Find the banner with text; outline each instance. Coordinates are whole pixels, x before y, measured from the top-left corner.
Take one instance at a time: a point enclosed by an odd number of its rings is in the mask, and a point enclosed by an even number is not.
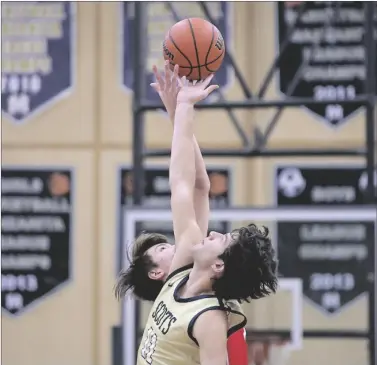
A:
[[[296,21],[296,27],[291,36],[287,47],[281,59],[279,76],[280,90],[283,94],[287,95],[291,83],[303,63],[305,63],[299,81],[290,96],[297,97],[306,97],[321,101],[334,99],[343,100],[351,100],[362,94],[366,75],[364,37],[364,2],[323,2],[315,1],[306,3],[306,11],[298,18],[298,12],[302,2],[285,1],[277,3],[278,21],[278,46],[280,51],[290,28]],[[307,105],[306,108],[313,112],[330,126],[339,126],[363,106],[358,104],[346,105],[333,104],[331,105]],[[339,4],[339,10],[335,12],[336,4]]]
[[[176,22],[185,18],[194,17],[206,18],[199,2],[147,2],[147,34],[145,34],[145,41],[142,46],[146,51],[146,79],[141,81],[145,83],[146,95],[146,99],[153,102],[160,101],[159,96],[149,86],[151,82],[154,82],[154,77],[152,71],[152,66],[155,65],[161,69],[164,61],[163,54],[163,42],[168,31]],[[121,47],[122,83],[128,90],[132,90],[134,81],[133,60],[134,54],[136,47],[134,43],[134,25],[135,19],[134,2],[122,2],[121,5],[122,28],[121,33]],[[232,4],[229,2],[214,1],[205,3],[215,21],[215,24],[220,31],[224,39],[226,45],[229,50],[231,41],[230,28],[230,24],[232,24],[231,13]],[[215,82],[222,87],[226,86],[231,82],[232,72],[232,68],[225,58],[222,66],[216,73]]]
[[[74,6],[73,2],[65,2],[61,1],[49,2],[39,1],[35,2],[7,2],[2,4],[2,94],[1,99],[2,111],[14,123],[23,123],[36,112],[48,107],[59,98],[67,96],[73,85],[74,62],[75,22]]]
[[[2,308],[9,313],[17,315],[41,298],[53,292],[62,284],[68,281],[71,275],[71,251],[73,206],[72,197],[73,184],[72,180],[73,176],[71,171],[66,169],[54,169],[11,167],[2,169],[1,187],[2,193],[2,243],[1,247],[2,259]]]
[[[341,222],[337,221],[305,221],[289,222],[279,221],[277,225],[279,265],[280,271],[284,277],[299,277],[303,279],[304,295],[325,313],[330,314],[338,312],[368,290],[367,274],[373,271],[374,243],[374,224],[371,222],[359,221],[356,216],[354,221]],[[282,166],[277,168],[275,178],[276,201],[278,206],[323,205],[362,205],[365,201],[365,170],[357,167],[301,166]]]
[[[144,189],[145,193],[143,203],[144,206],[163,208],[170,209],[170,199],[171,195],[169,183],[169,168],[148,167],[145,172],[145,184]],[[230,206],[232,203],[231,169],[225,168],[208,167],[207,170],[211,182],[210,197],[210,208],[224,208]],[[119,172],[120,182],[120,204],[119,208],[120,214],[122,218],[122,213],[128,206],[132,205],[132,170],[128,168],[122,167]],[[166,235],[171,242],[174,242],[172,222],[166,221],[155,221],[151,222],[141,222],[137,226],[137,235],[143,231],[152,232],[157,232]],[[210,221],[209,227],[209,231],[213,230],[224,233],[230,231],[231,227],[229,222],[215,221]],[[120,224],[119,241],[123,235],[123,219]],[[119,243],[119,256],[120,260],[119,265],[121,265],[122,254],[120,252],[121,246]]]

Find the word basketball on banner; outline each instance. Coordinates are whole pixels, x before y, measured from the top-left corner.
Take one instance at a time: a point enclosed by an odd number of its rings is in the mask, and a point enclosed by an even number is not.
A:
[[[147,100],[153,102],[160,101],[159,96],[149,86],[151,82],[154,82],[154,77],[152,71],[152,66],[157,65],[161,70],[164,62],[162,46],[167,32],[176,22],[185,18],[194,17],[206,18],[205,14],[199,2],[185,2],[149,2],[145,3],[147,11],[147,34],[145,34],[145,40],[142,46],[146,53],[146,78],[141,81],[145,83],[146,96]],[[121,21],[122,27],[121,46],[122,84],[128,90],[132,90],[134,81],[133,58],[136,46],[134,43],[134,27],[135,19],[134,2],[126,2],[121,2]],[[220,31],[228,48],[231,47],[230,26],[232,21],[231,16],[231,9],[232,5],[228,2],[213,1],[215,2],[205,2],[214,20],[215,24]],[[225,58],[222,66],[216,74],[216,83],[222,87],[226,87],[231,83],[232,75],[232,69]]]
[[[168,167],[151,166],[146,168],[145,173],[145,183],[144,190],[143,205],[147,207],[170,208],[170,202],[171,194],[169,182],[169,172]],[[224,208],[232,205],[232,178],[231,169],[227,167],[219,167],[209,166],[207,169],[211,184],[210,195],[210,202],[211,208]],[[133,178],[132,169],[125,167],[121,167],[119,173],[120,199],[118,207],[121,224],[119,228],[119,243],[123,233],[123,212],[128,206],[132,205]],[[157,232],[166,235],[170,242],[174,243],[174,238],[172,222],[161,221],[139,222],[136,227],[138,235],[143,231],[152,232]],[[224,233],[231,231],[230,222],[214,221],[209,221],[209,231],[216,231]],[[122,265],[122,254],[120,244],[117,257],[119,258],[119,265]]]
[[[303,221],[289,222],[279,221],[277,225],[279,269],[283,277],[299,277],[303,279],[304,296],[325,314],[337,313],[368,291],[367,273],[373,272],[374,250],[374,234],[375,226],[372,222],[362,221],[333,221]],[[276,202],[278,206],[339,205],[355,206],[365,204],[366,190],[366,171],[362,168],[357,167],[327,166],[299,166],[294,165],[277,167],[275,181]]]
[[[73,85],[74,62],[75,24],[75,6],[73,2],[65,2],[61,1],[51,2],[37,1],[35,2],[7,2],[2,4],[2,83],[2,92],[1,97],[2,113],[8,117],[11,122],[19,124],[23,123],[37,112],[49,107],[52,103],[68,95]]]
[[[365,19],[364,2],[353,1],[349,2],[306,2],[304,11],[299,17],[299,10],[303,2],[282,1],[277,3],[278,21],[278,46],[280,51],[291,28],[295,23],[295,29],[290,37],[289,42],[280,61],[279,88],[284,95],[288,94],[292,82],[295,78],[296,73],[301,72],[295,88],[288,96],[312,98],[319,101],[328,100],[351,100],[363,93],[364,84],[366,76],[364,39],[364,25]],[[332,127],[337,127],[344,123],[349,117],[362,108],[361,104],[344,105],[333,104],[329,105],[306,105],[305,107],[316,115],[328,125]]]
[[[12,315],[17,315],[37,301],[56,290],[60,286],[68,281],[71,275],[71,252],[73,199],[73,175],[71,170],[58,168],[54,169],[13,167],[2,168],[2,243],[1,247],[2,261],[2,292],[1,301],[3,310]]]

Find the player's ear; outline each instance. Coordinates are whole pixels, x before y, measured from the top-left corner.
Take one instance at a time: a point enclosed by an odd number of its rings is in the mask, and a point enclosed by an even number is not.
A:
[[[153,280],[162,280],[164,276],[164,272],[161,270],[157,268],[155,268],[148,272],[148,277]]]
[[[221,276],[224,270],[224,261],[222,259],[218,258],[214,262],[211,267],[213,271],[217,277]]]

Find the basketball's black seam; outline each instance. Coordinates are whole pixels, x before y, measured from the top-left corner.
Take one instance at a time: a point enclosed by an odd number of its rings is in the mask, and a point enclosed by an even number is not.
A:
[[[193,68],[192,64],[190,60],[180,49],[175,42],[170,32],[169,32],[168,36],[170,40],[174,46],[182,56],[186,59],[190,66],[186,66],[185,68],[191,68],[191,70],[189,74],[185,76],[187,77],[192,73],[193,69]],[[172,64],[171,61],[170,63]]]
[[[208,68],[209,63],[206,62],[204,66],[205,67],[207,71],[212,72],[216,72]],[[211,61],[212,63],[216,61],[222,56],[223,56],[223,55],[225,51],[225,48],[223,51],[215,60]],[[213,24],[212,27],[213,36],[214,37],[215,30],[215,26]],[[211,45],[212,47],[212,43],[211,41]],[[206,60],[207,62],[207,59]]]
[[[214,28],[212,25],[212,37],[211,42],[206,55],[205,61],[205,65],[207,65],[208,58],[211,50],[214,39]]]
[[[197,61],[198,66],[200,63],[199,57],[199,53],[197,47],[194,31],[191,23],[190,19],[187,19],[188,23],[189,22],[190,29],[192,36],[195,50]],[[201,80],[201,75],[200,66],[198,69],[198,79]]]
[[[208,65],[210,65],[217,61],[220,58],[224,55],[225,51],[225,49],[220,55],[210,62],[205,64],[205,65],[202,66],[204,67],[208,70],[206,71],[213,72],[217,72],[215,71],[214,71],[208,68]]]
[[[179,68],[185,69],[189,68],[193,68],[206,67],[208,71],[215,72],[208,69],[207,66],[213,64],[215,62],[224,55],[224,50],[220,55],[210,62],[207,63],[202,65],[194,66],[191,63],[191,66],[179,66]],[[174,62],[170,62],[170,65],[175,66],[175,64]]]

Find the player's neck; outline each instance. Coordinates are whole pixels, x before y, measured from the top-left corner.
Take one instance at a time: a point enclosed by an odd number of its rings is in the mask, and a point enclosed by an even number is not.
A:
[[[183,295],[186,297],[191,297],[203,294],[207,294],[212,293],[212,282],[210,272],[199,269],[195,264],[189,275],[189,278],[185,286]]]

